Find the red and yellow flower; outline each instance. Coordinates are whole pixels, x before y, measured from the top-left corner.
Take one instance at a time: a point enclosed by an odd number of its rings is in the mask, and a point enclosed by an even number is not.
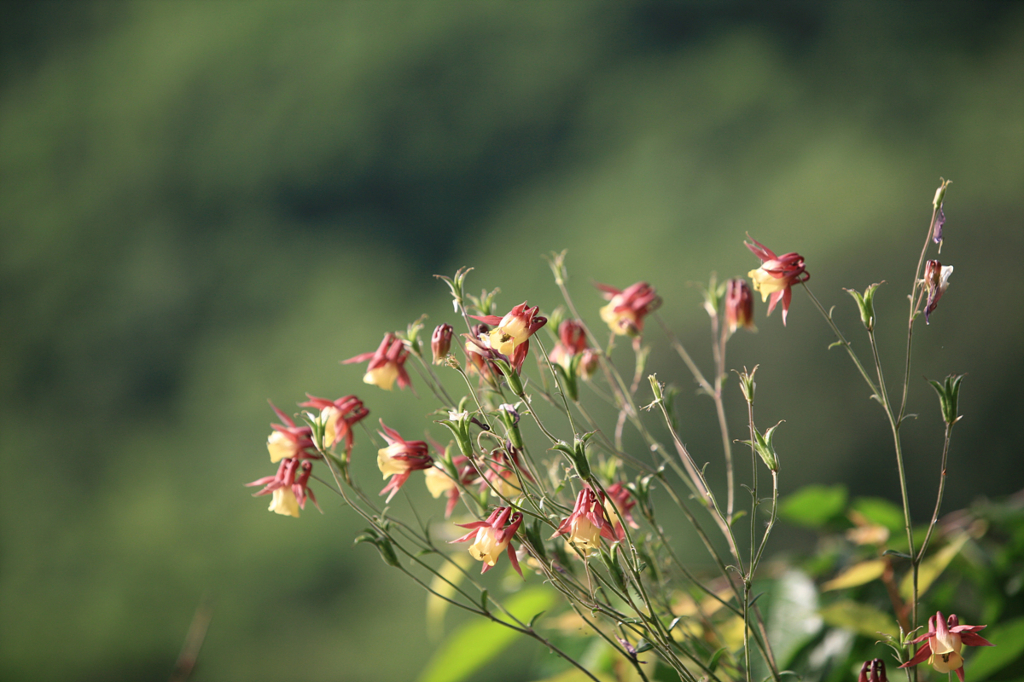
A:
[[[918,664],[928,660],[936,671],[940,673],[956,672],[960,682],[964,682],[963,659],[961,652],[963,646],[994,646],[976,633],[986,627],[985,625],[960,625],[956,614],[950,615],[947,621],[941,612],[938,612],[928,620],[928,632],[911,641],[915,643],[925,642],[910,660],[899,667],[904,668]]]
[[[284,459],[295,458],[318,458],[312,438],[312,429],[308,426],[296,426],[293,420],[271,402],[269,403],[281,421],[281,424],[272,424],[272,433],[268,436],[267,447],[272,463],[276,463]]]
[[[514,369],[518,372],[526,358],[529,348],[529,338],[547,322],[546,318],[538,315],[539,307],[529,308],[525,301],[502,317],[490,315],[472,317],[488,325],[497,325],[494,329],[480,335],[480,340],[485,347],[508,357]]]
[[[599,283],[595,284],[609,303],[600,309],[601,319],[608,324],[611,331],[618,335],[638,336],[642,333],[645,317],[661,305],[662,300],[647,282],[638,282],[622,290]]]
[[[389,445],[378,450],[377,465],[385,478],[391,477],[389,483],[380,493],[381,495],[390,492],[385,502],[390,501],[407,480],[413,471],[427,469],[432,466],[433,460],[428,453],[427,444],[423,441],[405,441],[397,431],[386,426],[381,419],[380,424],[383,430],[379,433]]]
[[[346,456],[350,454],[353,446],[353,433],[352,426],[370,413],[362,401],[352,395],[342,397],[334,401],[317,397],[307,394],[308,400],[299,406],[304,407],[310,407],[320,410],[320,417],[325,429],[323,447],[328,449],[337,443],[344,443]]]
[[[791,289],[792,285],[807,281],[810,276],[805,270],[803,257],[794,252],[776,256],[774,252],[755,240],[751,239],[753,243],[743,242],[762,262],[761,267],[748,273],[753,283],[753,288],[761,293],[763,302],[770,298],[767,314],[770,315],[781,299],[783,309],[782,315],[785,326],[791,299]]]
[[[262,478],[247,484],[247,487],[262,485],[265,487],[252,496],[258,496],[272,494],[272,499],[268,510],[283,515],[299,518],[300,510],[304,508],[307,497],[320,509],[314,494],[308,486],[308,482],[312,469],[312,462],[290,458],[282,461],[275,475]]]
[[[350,364],[369,360],[367,371],[363,379],[365,383],[378,386],[386,390],[391,390],[396,380],[400,389],[411,385],[410,378],[404,367],[409,352],[405,347],[404,342],[389,331],[385,336],[377,350],[373,352],[364,353],[342,361],[342,364]]]
[[[730,333],[734,333],[741,326],[749,330],[756,330],[753,318],[754,303],[753,295],[749,285],[744,280],[731,278],[728,282],[725,301],[726,320]]]
[[[456,525],[473,530],[469,533],[450,542],[454,543],[474,540],[469,549],[470,555],[475,559],[483,562],[481,573],[485,573],[496,564],[502,552],[506,551],[515,570],[523,576],[511,541],[524,518],[520,512],[512,513],[511,507],[497,507],[486,520]]]
[[[598,500],[598,497],[591,488],[583,488],[578,495],[573,511],[560,525],[556,531],[551,537],[567,534],[567,540],[585,555],[589,554],[599,546],[599,538],[603,537],[612,543],[617,540],[611,524],[605,517],[603,504]]]

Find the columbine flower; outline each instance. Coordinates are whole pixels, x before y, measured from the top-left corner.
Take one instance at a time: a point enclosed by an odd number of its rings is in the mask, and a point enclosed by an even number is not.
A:
[[[607,518],[611,522],[616,539],[621,540],[625,539],[625,532],[622,526],[622,519],[626,521],[631,528],[638,529],[639,527],[633,519],[631,512],[636,503],[632,498],[629,490],[620,483],[613,483],[606,490],[608,496],[604,503],[604,510]]]
[[[449,517],[460,499],[461,491],[459,486],[446,471],[435,465],[425,469],[425,483],[429,491],[434,498],[438,498],[443,494],[447,494],[448,499],[446,505],[445,518]],[[461,483],[463,487],[473,484],[479,476],[476,471],[470,463],[468,458],[462,455],[458,455],[452,458],[452,464],[455,468]]]
[[[603,297],[610,302],[600,310],[601,319],[608,324],[612,332],[618,335],[637,336],[643,332],[644,319],[648,314],[660,307],[662,300],[647,282],[638,282],[621,291],[613,287],[599,283],[595,284],[603,293]]]
[[[299,510],[304,508],[307,496],[320,509],[312,490],[307,487],[312,468],[312,462],[290,458],[282,461],[275,475],[262,478],[247,484],[247,488],[263,484],[264,488],[252,496],[258,496],[272,494],[272,499],[268,510],[278,514],[292,516],[296,518],[300,516]],[[296,478],[296,470],[302,471]]]
[[[547,318],[537,315],[539,307],[528,308],[526,301],[516,306],[503,317],[490,316],[472,316],[487,325],[497,325],[495,329],[480,335],[480,339],[486,347],[510,358],[513,367],[518,373],[529,350],[529,338],[547,322]]]
[[[344,442],[346,456],[350,455],[353,445],[353,433],[352,426],[370,413],[362,401],[351,395],[332,401],[307,394],[308,402],[300,403],[300,407],[309,407],[321,410],[320,418],[325,428],[323,447],[329,448],[336,443]]]
[[[728,282],[725,302],[726,320],[731,334],[740,326],[752,331],[756,331],[753,319],[754,304],[753,295],[749,286],[744,280],[731,278]]]
[[[860,671],[858,682],[888,682],[884,662],[877,658],[872,660],[864,662]]]
[[[405,349],[403,341],[390,332],[386,335],[378,348],[375,352],[364,353],[343,361],[342,364],[349,364],[369,360],[367,371],[363,379],[365,383],[378,386],[386,390],[391,390],[396,379],[400,389],[411,385],[410,378],[403,366],[410,352]]]
[[[379,494],[390,492],[385,502],[389,502],[407,480],[412,471],[427,469],[432,465],[433,461],[428,452],[427,444],[423,441],[405,441],[395,430],[387,427],[381,419],[380,423],[383,430],[380,434],[388,444],[388,447],[379,449],[377,460],[378,466],[385,479],[391,476],[391,480],[388,484]]]
[[[589,488],[583,488],[578,495],[573,511],[559,526],[552,538],[568,533],[568,540],[586,556],[599,545],[599,538],[603,536],[609,541],[614,542],[616,538],[611,525],[605,518],[603,507],[594,491]]]
[[[272,424],[273,431],[268,438],[267,445],[272,463],[291,458],[318,458],[312,439],[312,429],[308,426],[297,427],[290,417],[270,402],[272,408],[283,424]]]
[[[938,673],[956,672],[960,682],[964,682],[963,664],[964,660],[960,652],[963,645],[974,646],[994,646],[975,632],[987,627],[983,625],[960,625],[956,614],[952,614],[946,621],[940,611],[928,620],[929,629],[927,633],[911,641],[917,643],[927,640],[909,661],[899,667],[904,668],[922,663],[927,659]]]
[[[550,361],[560,365],[568,370],[574,357],[588,349],[588,345],[584,328],[581,323],[575,320],[564,320],[559,327],[559,340],[549,354]]]
[[[491,459],[486,462],[484,474],[486,481],[481,481],[481,490],[490,483],[492,494],[511,499],[523,494],[523,483],[518,472],[531,482],[535,482],[529,472],[522,468],[518,449],[507,443],[505,447],[490,451]]]
[[[452,326],[447,324],[443,324],[436,327],[432,335],[431,342],[432,355],[434,364],[440,364],[444,363],[446,357],[449,352],[454,331]]]
[[[472,537],[473,543],[469,548],[469,552],[473,558],[483,562],[481,573],[485,573],[495,565],[502,552],[506,550],[515,570],[523,576],[511,540],[521,524],[523,517],[520,512],[512,513],[511,507],[497,507],[485,521],[472,522],[467,524],[456,524],[462,527],[472,529],[470,533],[451,541],[452,543],[469,541]]]
[[[938,303],[948,286],[948,280],[953,271],[953,266],[943,266],[938,260],[928,260],[925,267],[924,276],[923,280],[927,290],[927,300],[925,309],[926,323],[928,325],[930,313],[934,311]]]
[[[791,298],[791,285],[807,281],[810,276],[804,268],[804,258],[795,252],[777,256],[769,249],[755,240],[751,239],[753,243],[743,242],[762,262],[761,267],[748,273],[753,282],[754,289],[761,293],[763,303],[771,296],[767,314],[771,314],[781,298],[783,306],[783,321],[785,326]]]
[[[487,346],[480,339],[487,337],[491,328],[485,324],[473,325],[470,335],[464,335],[467,339],[464,349],[469,362],[468,368],[479,373],[482,381],[490,381],[493,377],[500,376],[500,371],[491,363],[491,358],[496,357],[496,353]]]

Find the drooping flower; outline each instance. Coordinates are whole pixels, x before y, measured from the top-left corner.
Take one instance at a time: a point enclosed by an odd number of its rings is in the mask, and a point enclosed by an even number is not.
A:
[[[445,518],[449,517],[460,499],[461,491],[460,487],[447,471],[435,465],[425,469],[425,483],[429,491],[434,498],[438,498],[443,494],[447,495]],[[477,480],[478,475],[475,469],[470,463],[468,458],[462,455],[458,455],[452,458],[452,462],[463,488],[472,484]]]
[[[484,323],[472,326],[470,335],[463,335],[467,340],[464,347],[468,362],[468,368],[470,372],[475,371],[480,375],[482,381],[493,382],[495,377],[500,376],[500,372],[491,360],[497,356],[497,352],[489,348],[481,339],[489,335],[490,327]]]
[[[546,318],[538,315],[539,307],[529,308],[526,301],[516,306],[503,317],[490,315],[471,317],[489,325],[498,325],[493,329],[479,337],[484,346],[508,357],[514,369],[518,372],[526,358],[529,348],[529,338],[547,322]]]
[[[423,441],[405,441],[397,431],[386,426],[381,419],[380,423],[383,430],[380,434],[388,444],[388,447],[379,449],[377,460],[378,466],[385,479],[392,477],[388,484],[379,494],[390,492],[385,502],[389,502],[406,481],[414,470],[422,470],[431,467],[433,461],[428,452],[427,444]]]
[[[485,573],[495,565],[502,552],[507,550],[510,561],[517,572],[522,576],[522,572],[511,541],[524,518],[520,512],[512,513],[511,507],[497,507],[486,520],[456,525],[473,530],[469,533],[450,542],[464,542],[474,539],[468,550],[473,558],[483,562],[481,573]]]
[[[872,660],[863,662],[860,672],[858,682],[888,682],[884,662],[877,658]]]
[[[918,664],[928,660],[937,672],[942,673],[956,672],[960,682],[964,682],[963,659],[961,652],[963,645],[974,646],[995,646],[976,633],[987,626],[983,625],[960,625],[956,614],[950,615],[947,621],[939,611],[928,620],[929,631],[911,641],[915,643],[925,642],[910,660],[899,667],[904,668]]]
[[[272,403],[268,401],[283,424],[272,424],[273,431],[268,438],[267,445],[272,463],[291,458],[319,458],[312,440],[312,429],[308,426],[297,426],[291,418]]]
[[[923,279],[927,292],[927,298],[925,310],[926,324],[928,324],[930,313],[934,311],[940,299],[948,287],[948,281],[953,271],[953,266],[943,266],[938,260],[928,260],[926,264]]]
[[[743,242],[762,262],[761,267],[748,273],[753,282],[753,287],[762,294],[762,302],[767,301],[771,297],[767,313],[769,316],[781,299],[783,308],[782,317],[785,326],[791,299],[791,289],[792,285],[808,281],[810,275],[805,271],[804,258],[795,252],[777,256],[769,249],[755,240],[751,239],[753,243]]]
[[[493,495],[498,495],[507,499],[512,499],[523,494],[524,485],[519,473],[531,482],[535,482],[532,476],[522,466],[518,449],[507,442],[504,448],[498,448],[491,451],[490,459],[486,460],[484,465],[486,469],[483,473],[485,480],[480,483],[482,489],[489,486]]]
[[[364,353],[342,361],[342,364],[350,364],[369,360],[367,371],[363,379],[365,383],[378,386],[386,390],[391,390],[396,380],[400,389],[411,385],[410,377],[403,366],[410,352],[404,346],[404,342],[389,331],[385,336],[377,350],[373,352]]]
[[[565,518],[551,538],[568,533],[568,541],[581,551],[586,556],[599,545],[599,537],[603,537],[613,543],[616,539],[612,526],[605,517],[604,507],[592,489],[584,487],[578,494],[574,508],[569,517]]]
[[[578,321],[569,319],[562,322],[559,327],[559,340],[549,354],[550,361],[559,365],[568,370],[574,357],[584,352],[588,347],[585,330],[582,324]]]
[[[740,326],[752,331],[757,331],[754,322],[754,304],[753,295],[749,285],[743,280],[734,278],[728,281],[725,303],[726,320],[731,334]]]
[[[307,497],[320,509],[312,490],[308,486],[308,482],[312,469],[312,462],[290,458],[282,461],[275,475],[262,478],[244,485],[248,487],[261,485],[265,487],[252,496],[258,496],[272,494],[272,499],[268,510],[278,514],[292,516],[299,519],[299,510],[304,508]],[[297,477],[295,471],[301,471]]]
[[[443,364],[449,352],[454,331],[452,326],[447,324],[443,324],[436,327],[432,335],[431,342],[432,356],[434,364]]]
[[[608,324],[611,331],[618,335],[638,336],[642,333],[645,317],[662,305],[662,300],[647,282],[638,282],[622,290],[596,282],[595,286],[602,291],[602,295],[609,303],[600,309],[601,319]]]
[[[353,425],[370,414],[362,401],[352,395],[346,396],[333,401],[307,394],[309,400],[299,405],[303,407],[309,407],[321,410],[320,418],[325,427],[323,447],[329,448],[336,443],[344,442],[346,456],[350,455],[353,445]]]
[[[616,482],[606,488],[607,496],[604,502],[604,510],[607,518],[613,526],[613,532],[618,540],[625,540],[625,532],[622,526],[622,519],[626,521],[631,528],[635,529],[639,528],[632,516],[631,511],[636,503],[632,497],[629,490],[620,483]]]

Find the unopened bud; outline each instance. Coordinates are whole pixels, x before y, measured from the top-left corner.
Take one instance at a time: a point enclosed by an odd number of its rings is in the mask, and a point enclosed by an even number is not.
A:
[[[449,352],[453,335],[453,327],[447,324],[443,324],[436,327],[432,334],[431,345],[434,364],[443,364]]]
[[[928,260],[925,268],[923,281],[927,291],[927,298],[925,310],[926,325],[929,321],[930,313],[934,311],[948,286],[948,281],[954,266],[943,266],[938,260]]]
[[[737,279],[729,279],[727,286],[725,306],[726,310],[726,319],[731,334],[735,332],[737,328],[741,326],[749,330],[756,331],[754,324],[754,302],[752,290],[745,280]]]

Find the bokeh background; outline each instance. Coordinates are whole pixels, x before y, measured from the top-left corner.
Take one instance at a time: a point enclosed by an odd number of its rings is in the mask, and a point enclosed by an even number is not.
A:
[[[951,178],[943,259],[957,268],[930,327],[918,327],[907,451],[915,515],[926,518],[933,503],[941,436],[935,399],[921,378],[966,372],[960,406],[966,417],[954,435],[946,510],[1024,487],[1021,265],[1024,229],[1024,8],[1019,3],[183,2],[4,2],[0,67],[0,395],[1,400],[0,677],[6,680],[166,679],[203,595],[214,611],[194,680],[402,680],[415,678],[434,646],[423,617],[424,594],[385,566],[368,545],[350,546],[361,525],[321,488],[324,516],[308,509],[299,521],[273,515],[240,484],[273,472],[265,451],[270,399],[289,410],[306,392],[333,397],[357,391],[377,417],[407,433],[421,433],[434,404],[425,391],[388,394],[360,383],[362,370],[337,361],[374,348],[382,335],[428,313],[430,326],[451,318],[446,288],[431,276],[471,264],[470,290],[500,287],[499,308],[528,300],[548,311],[560,301],[542,254],[567,249],[575,301],[598,323],[593,279],[622,287],[645,278],[665,297],[662,314],[701,362],[708,363],[707,323],[694,282],[743,274],[757,263],[741,244],[746,231],[779,252],[798,250],[807,258],[813,288],[863,351],[866,347],[847,288],[887,280],[877,299],[891,383],[900,375],[906,296],[940,176]],[[759,334],[736,337],[729,365],[759,365],[760,424],[787,419],[778,436],[784,494],[810,483],[844,483],[855,493],[899,499],[890,444],[882,416],[804,295],[796,291],[788,328],[758,309]],[[677,412],[696,459],[718,461],[712,409],[654,331],[651,369],[680,387]],[[479,679],[527,679],[545,653],[525,642]],[[368,436],[361,433],[355,454],[368,489],[379,484]],[[814,538],[786,528],[776,537],[776,551],[809,551]]]

